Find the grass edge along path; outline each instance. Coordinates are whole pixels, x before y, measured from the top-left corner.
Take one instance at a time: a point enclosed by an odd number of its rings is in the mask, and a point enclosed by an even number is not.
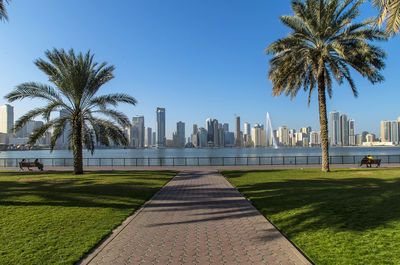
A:
[[[324,173],[317,169],[248,170],[232,170],[220,171],[242,194],[249,198],[253,205],[316,264],[400,264],[400,207],[398,207],[400,200],[400,168],[389,169],[335,169],[330,173]]]
[[[83,175],[76,176],[69,172],[0,172],[0,243],[0,264],[72,264],[80,259],[126,219],[138,209],[179,172],[173,171],[100,171],[96,172],[87,172]]]

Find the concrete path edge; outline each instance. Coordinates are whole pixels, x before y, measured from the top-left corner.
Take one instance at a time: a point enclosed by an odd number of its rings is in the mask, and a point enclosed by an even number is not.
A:
[[[119,225],[115,228],[107,235],[100,241],[96,244],[85,254],[83,256],[80,260],[75,263],[75,265],[87,265],[111,242],[134,220],[137,215],[139,215],[142,210],[160,193],[162,189],[170,183],[175,177],[179,175],[180,171],[166,183],[155,193],[154,193],[150,199],[146,201],[136,210],[129,216]]]
[[[292,242],[290,238],[289,238],[271,221],[257,208],[254,206],[252,201],[246,197],[243,193],[239,191],[239,189],[230,182],[223,174],[218,171],[218,173],[222,175],[229,184],[241,194],[241,196],[242,196],[247,199],[247,200],[255,210],[259,212],[266,220],[268,222],[287,240],[287,242],[299,251],[299,253],[294,253],[297,255],[301,254],[300,258],[304,258],[309,262],[312,264],[314,264],[314,262],[298,247]]]

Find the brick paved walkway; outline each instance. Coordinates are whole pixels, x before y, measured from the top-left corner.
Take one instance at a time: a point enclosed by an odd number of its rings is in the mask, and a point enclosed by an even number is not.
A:
[[[177,176],[158,193],[137,213],[132,216],[92,253],[79,264],[310,264],[307,260],[222,176],[215,171],[184,171]]]

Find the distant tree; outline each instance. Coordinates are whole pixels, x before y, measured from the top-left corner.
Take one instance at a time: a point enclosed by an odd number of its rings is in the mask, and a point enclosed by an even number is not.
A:
[[[379,11],[378,21],[378,25],[381,26],[385,24],[385,33],[389,36],[391,36],[395,34],[399,34],[400,26],[400,0],[374,0],[373,2],[374,6],[378,8],[380,12]]]
[[[111,143],[127,145],[128,141],[122,129],[131,126],[128,117],[121,112],[109,108],[110,105],[115,107],[120,103],[136,104],[136,100],[131,96],[123,94],[96,95],[102,85],[114,78],[114,66],[109,66],[104,62],[100,64],[93,61],[94,56],[89,51],[85,54],[80,53],[76,55],[72,49],[68,51],[54,49],[45,53],[48,61],[41,59],[35,60],[35,65],[49,77],[49,81],[55,85],[55,87],[34,82],[22,83],[4,97],[10,102],[26,98],[46,100],[47,106],[40,108],[35,108],[19,118],[15,125],[15,131],[19,130],[30,120],[40,115],[45,119],[46,123],[41,127],[35,130],[30,136],[28,144],[33,146],[49,129],[53,129],[50,147],[52,151],[56,144],[56,140],[61,136],[66,128],[71,127],[68,132],[70,147],[73,151],[74,163],[74,174],[83,174],[83,156],[82,151],[83,145],[93,154],[96,140],[107,146]],[[62,109],[66,114],[52,118],[51,114]],[[95,117],[99,114],[106,118]]]
[[[7,4],[11,1],[9,0],[0,0],[0,20],[4,20],[7,21],[8,19],[7,12],[5,6],[5,4]]]
[[[379,71],[384,68],[385,51],[369,43],[374,40],[386,40],[385,33],[374,27],[375,19],[370,19],[360,22],[352,22],[359,14],[359,6],[365,1],[359,0],[349,0],[345,1],[333,0],[305,0],[307,1],[294,0],[291,4],[294,16],[281,16],[280,21],[292,31],[285,37],[276,41],[266,48],[266,53],[274,56],[270,61],[270,69],[268,75],[273,84],[273,95],[278,96],[283,93],[293,99],[301,88],[309,92],[309,106],[312,93],[317,89],[321,132],[322,162],[322,171],[329,172],[329,151],[326,100],[326,93],[332,97],[332,78],[341,84],[346,80],[356,98],[358,93],[349,68],[351,67],[372,83],[382,82],[384,78]]]

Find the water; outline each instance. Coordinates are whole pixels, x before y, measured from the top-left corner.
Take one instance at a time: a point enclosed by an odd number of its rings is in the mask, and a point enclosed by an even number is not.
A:
[[[100,149],[96,150],[93,156],[88,152],[84,152],[84,158],[152,158],[191,157],[268,157],[291,156],[321,156],[321,148],[280,148],[276,149],[272,148],[224,148],[222,149]],[[330,156],[364,156],[369,154],[373,156],[382,155],[400,155],[400,147],[337,147],[335,148],[330,148]],[[52,152],[48,150],[33,150],[31,151],[4,151],[0,152],[0,158],[14,158],[18,159],[27,158],[72,158],[72,151],[64,150],[56,150]]]

